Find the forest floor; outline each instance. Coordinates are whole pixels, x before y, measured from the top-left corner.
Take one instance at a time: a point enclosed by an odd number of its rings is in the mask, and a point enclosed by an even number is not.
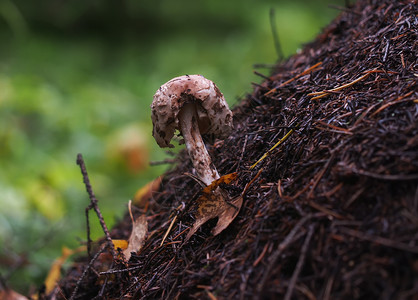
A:
[[[221,175],[237,172],[238,180],[222,187],[232,198],[241,194],[243,201],[239,213],[229,227],[215,237],[210,233],[217,220],[208,221],[185,243],[185,238],[194,221],[190,202],[200,194],[201,186],[186,173],[192,173],[192,165],[185,150],[176,157],[176,166],[164,175],[158,190],[144,207],[132,209],[135,217],[146,214],[149,234],[141,250],[127,262],[120,258],[113,260],[105,251],[99,255],[79,258],[72,266],[52,294],[39,296],[50,299],[92,299],[96,297],[110,299],[349,299],[417,299],[418,291],[418,152],[417,27],[417,1],[359,0],[354,6],[348,7],[311,43],[305,46],[301,52],[276,66],[270,75],[264,75],[262,84],[254,84],[254,91],[233,109],[235,131],[226,140],[208,144],[208,150]],[[127,213],[124,220],[109,232],[112,238],[127,239],[133,229],[130,217]],[[269,151],[280,139],[284,140],[273,150]],[[266,158],[251,168],[267,152]]]

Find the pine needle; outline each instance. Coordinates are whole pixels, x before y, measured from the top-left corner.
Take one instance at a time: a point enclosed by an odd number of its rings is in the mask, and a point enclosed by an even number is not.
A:
[[[278,146],[288,139],[288,138],[294,131],[294,129],[292,129],[282,138],[271,148],[255,163],[250,167],[250,170],[254,169],[257,165],[258,164],[263,160]]]

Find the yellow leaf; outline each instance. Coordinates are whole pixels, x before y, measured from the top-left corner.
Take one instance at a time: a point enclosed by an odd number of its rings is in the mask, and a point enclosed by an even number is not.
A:
[[[45,280],[44,284],[45,284],[46,291],[45,289],[46,294],[48,294],[52,292],[55,287],[61,276],[61,268],[62,266],[68,258],[70,256],[76,253],[78,253],[86,250],[86,246],[82,246],[74,250],[68,248],[64,246],[62,249],[62,253],[61,257],[57,258],[52,265],[46,279]]]
[[[147,203],[151,198],[153,193],[158,191],[159,188],[162,181],[162,176],[159,176],[159,177],[148,183],[137,191],[133,199],[133,204],[138,207],[145,207]]]
[[[112,242],[114,246],[114,247],[116,251],[119,247],[121,250],[125,250],[128,246],[128,242],[127,240],[113,239],[112,238]]]

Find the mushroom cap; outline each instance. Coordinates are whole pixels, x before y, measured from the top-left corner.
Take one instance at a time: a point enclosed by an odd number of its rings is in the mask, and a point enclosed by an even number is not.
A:
[[[232,113],[227,104],[223,95],[214,83],[201,75],[187,75],[178,77],[172,79],[160,87],[155,94],[151,105],[153,128],[153,136],[160,147],[174,147],[170,142],[174,135],[176,128],[180,130],[178,116],[184,104],[194,102],[196,106],[199,128],[201,134],[212,134],[220,138],[227,137],[232,128]]]

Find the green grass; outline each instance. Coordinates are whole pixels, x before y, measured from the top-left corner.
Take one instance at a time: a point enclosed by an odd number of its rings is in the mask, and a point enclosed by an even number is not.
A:
[[[61,246],[76,247],[85,237],[84,210],[88,203],[79,169],[75,162],[77,153],[83,153],[100,207],[109,226],[122,216],[128,202],[137,189],[163,172],[165,167],[145,167],[137,172],[131,170],[120,150],[121,145],[137,138],[144,143],[140,150],[146,160],[161,160],[168,157],[152,139],[149,107],[154,93],[159,86],[173,77],[185,74],[201,74],[215,82],[232,106],[251,89],[250,82],[261,82],[252,72],[254,63],[274,63],[277,59],[269,23],[269,8],[275,8],[277,28],[284,53],[289,56],[304,42],[311,40],[338,12],[327,8],[325,0],[308,5],[298,2],[249,1],[207,2],[204,8],[194,5],[187,10],[176,1],[158,1],[162,5],[155,9],[155,16],[159,21],[159,28],[146,28],[146,33],[137,35],[130,33],[114,39],[98,34],[71,34],[40,28],[32,28],[30,24],[19,24],[26,19],[4,20],[0,29],[0,101],[0,272],[14,288],[25,293],[30,284],[40,285],[54,259],[60,255]],[[102,235],[97,222],[93,222],[93,233],[96,238]],[[14,266],[21,262],[22,266],[14,270]],[[270,70],[260,70],[267,75]],[[154,14],[152,6],[148,13]]]

